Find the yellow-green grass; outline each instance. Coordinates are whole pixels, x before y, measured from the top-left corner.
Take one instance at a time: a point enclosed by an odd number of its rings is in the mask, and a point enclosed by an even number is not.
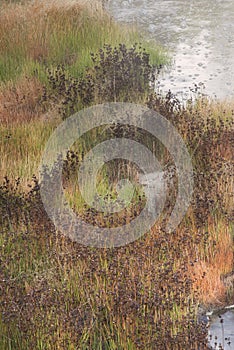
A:
[[[20,178],[24,185],[31,180],[34,174],[38,176],[38,169],[45,144],[55,127],[54,123],[45,123],[42,121],[33,121],[25,123],[6,127],[0,126],[0,134],[1,136],[0,140],[1,166],[1,181],[5,175],[11,179]]]
[[[12,97],[12,101],[0,115],[3,116],[9,114],[11,119],[6,123],[0,123],[0,152],[1,156],[0,169],[0,175],[1,181],[5,175],[10,179],[14,179],[20,177],[24,184],[31,179],[34,174],[38,177],[38,169],[43,150],[47,141],[57,125],[62,122],[56,109],[45,113],[38,106],[38,102],[30,99],[25,101],[23,106],[18,103],[15,95],[15,90],[9,89],[8,93],[4,91],[5,95],[0,96],[0,100],[3,104],[8,102]],[[225,120],[233,121],[233,103],[222,104],[215,102],[208,103],[207,101],[203,101],[200,105],[193,109],[191,113],[184,117],[179,128],[185,141],[187,137],[186,120],[197,119],[198,123],[205,123],[208,119],[217,121],[217,133],[220,121]],[[199,145],[201,145],[203,138],[206,134],[206,130],[204,126],[204,131],[198,128],[194,140],[194,150],[191,150],[192,156],[197,161],[196,157]],[[32,87],[33,90],[35,85],[27,85],[23,79],[24,90],[21,84],[19,91],[16,91],[18,97],[22,92],[25,96],[25,89]],[[225,151],[224,148],[223,155],[225,162],[230,161],[231,153],[231,149]],[[222,147],[226,146],[222,144],[217,149],[209,151],[222,156]],[[230,187],[229,194],[233,185],[232,180],[225,185]],[[28,122],[27,113],[31,113],[31,120]],[[94,132],[89,143],[96,136]],[[212,154],[206,156],[211,158],[216,155]],[[14,122],[14,115],[17,122]],[[90,145],[86,145],[88,150]],[[224,189],[220,188],[222,193]],[[17,109],[18,105],[22,106]]]
[[[0,15],[0,80],[4,81],[15,80],[22,75],[38,75],[41,81],[45,81],[45,66],[64,64],[68,71],[75,76],[81,75],[85,68],[92,65],[90,53],[95,52],[105,44],[109,44],[115,46],[123,42],[129,45],[143,40],[148,49],[152,53],[151,57],[155,64],[164,64],[168,59],[164,51],[161,47],[146,42],[135,28],[115,23],[107,13],[102,8],[100,1],[91,2],[90,4],[79,1],[72,2],[52,1],[41,1],[29,2],[27,1],[22,4],[6,4],[1,6]]]

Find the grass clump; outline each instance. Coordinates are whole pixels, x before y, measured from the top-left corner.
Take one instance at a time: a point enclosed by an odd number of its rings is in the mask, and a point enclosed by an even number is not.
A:
[[[93,64],[93,68],[88,68],[81,79],[77,79],[73,76],[69,76],[69,72],[61,65],[54,70],[48,69],[48,88],[46,88],[42,97],[44,102],[52,101],[55,105],[60,106],[58,110],[63,119],[68,117],[83,108],[91,106],[96,104],[108,102],[138,102],[143,101],[156,82],[156,72],[159,72],[160,66],[154,66],[150,64],[150,55],[139,45],[135,44],[128,49],[125,44],[119,44],[119,46],[114,48],[110,45],[106,45],[99,50],[97,54],[91,54]]]

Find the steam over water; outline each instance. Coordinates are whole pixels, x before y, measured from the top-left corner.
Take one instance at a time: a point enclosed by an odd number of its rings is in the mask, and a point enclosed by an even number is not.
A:
[[[194,84],[205,83],[205,92],[212,97],[217,97],[222,99],[234,96],[234,0],[228,0],[130,0],[126,1],[120,0],[108,0],[108,7],[109,11],[117,20],[129,23],[135,23],[147,33],[150,38],[162,44],[169,49],[172,55],[174,63],[172,68],[160,77],[160,88],[164,91],[170,90],[181,95],[186,99],[190,94],[189,86],[193,88]]]

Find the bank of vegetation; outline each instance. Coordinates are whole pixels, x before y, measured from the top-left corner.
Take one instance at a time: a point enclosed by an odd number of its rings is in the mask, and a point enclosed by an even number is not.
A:
[[[154,93],[153,86],[161,67],[169,61],[164,51],[158,47],[153,47],[132,28],[116,24],[104,10],[100,2],[90,4],[80,1],[66,3],[60,2],[37,1],[28,3],[1,2],[0,15],[0,250],[0,349],[125,349],[207,349],[207,328],[197,321],[198,304],[219,305],[233,301],[233,285],[223,285],[222,276],[233,270],[233,155],[233,103],[212,101],[198,94],[196,102],[189,101],[185,109],[170,92],[164,97]],[[175,232],[169,234],[163,229],[173,207],[176,194],[172,189],[166,203],[165,214],[148,233],[138,240],[123,247],[99,249],[83,246],[71,241],[57,232],[45,212],[40,197],[38,178],[38,166],[47,140],[58,125],[73,113],[96,104],[118,101],[140,103],[162,114],[177,128],[189,149],[193,162],[195,188],[191,205],[184,219]],[[137,129],[122,130],[119,124],[93,130],[71,149],[64,164],[64,187],[72,206],[85,221],[104,227],[121,225],[139,215],[145,195],[139,190],[128,210],[107,218],[81,202],[76,174],[84,154],[93,147],[93,139],[97,143],[109,137],[129,137],[144,143],[153,151],[165,167],[173,161],[163,145]],[[118,165],[110,163],[100,177],[100,191],[112,200],[116,198],[115,188],[109,184],[136,169],[129,163],[118,161]]]

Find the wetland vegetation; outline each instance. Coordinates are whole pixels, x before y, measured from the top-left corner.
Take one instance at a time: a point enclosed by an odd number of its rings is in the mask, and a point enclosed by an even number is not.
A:
[[[60,2],[9,3],[1,1],[0,18],[0,272],[0,350],[63,349],[130,349],[207,349],[207,328],[197,320],[198,306],[234,304],[233,285],[224,285],[222,276],[233,271],[233,127],[234,103],[211,100],[195,91],[196,101],[188,101],[186,108],[169,92],[165,97],[155,93],[153,87],[159,71],[169,60],[163,48],[151,46],[134,28],[116,24],[104,10],[101,3],[96,2],[89,6],[81,1],[73,2],[68,6]],[[50,135],[64,119],[83,108],[106,102],[117,101],[139,103],[159,112],[175,126],[183,138],[192,156],[195,183],[193,197],[189,210],[178,228],[169,235],[164,228],[173,206],[175,195],[172,188],[165,206],[165,215],[140,239],[124,247],[99,249],[80,245],[57,232],[47,215],[41,202],[38,179],[38,168],[44,147]],[[117,124],[93,130],[82,138],[68,153],[64,165],[64,188],[72,206],[86,222],[104,227],[120,225],[138,215],[144,203],[144,194],[139,190],[128,210],[106,217],[83,203],[79,190],[76,174],[84,154],[96,144],[109,137],[129,137],[143,142],[152,149],[165,167],[173,161],[161,143],[137,129],[124,130]],[[109,163],[100,175],[99,191],[114,200],[116,195],[114,185],[116,179],[136,172],[132,164],[119,160],[117,164]]]

